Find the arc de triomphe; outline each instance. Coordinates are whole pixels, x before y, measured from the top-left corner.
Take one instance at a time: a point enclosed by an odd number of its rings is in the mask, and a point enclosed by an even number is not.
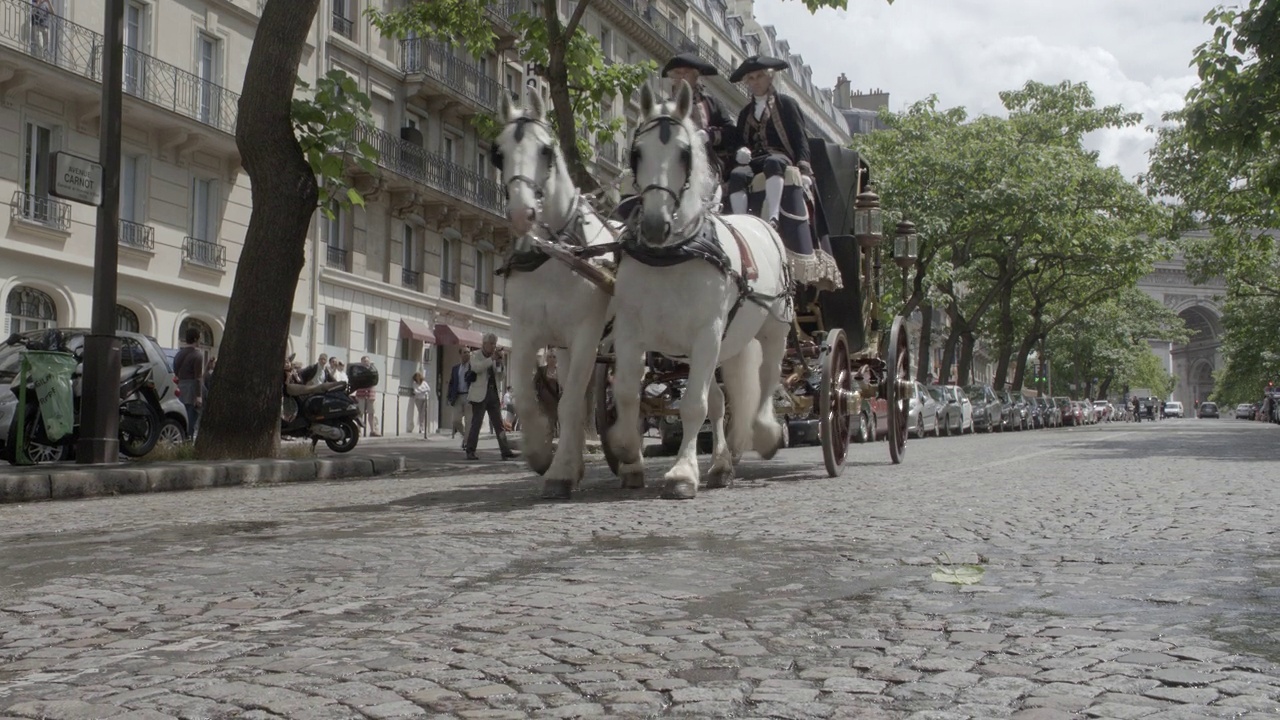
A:
[[[1189,415],[1196,401],[1207,400],[1214,387],[1213,372],[1222,367],[1223,361],[1221,349],[1223,329],[1221,304],[1226,285],[1219,279],[1202,285],[1194,285],[1187,274],[1184,258],[1179,254],[1169,260],[1156,263],[1154,270],[1139,281],[1137,287],[1183,318],[1192,337],[1186,344],[1150,340],[1153,352],[1176,379],[1172,399],[1182,402],[1185,410]]]

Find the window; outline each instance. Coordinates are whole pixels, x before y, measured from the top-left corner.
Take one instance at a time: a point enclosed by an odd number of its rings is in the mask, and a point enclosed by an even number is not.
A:
[[[120,194],[120,218],[125,221],[133,223],[140,223],[145,215],[144,205],[143,201],[146,195],[143,181],[146,175],[145,170],[145,156],[126,154],[121,157]]]
[[[200,32],[197,41],[196,59],[198,84],[197,103],[197,119],[207,124],[218,118],[221,111],[219,106],[220,98],[217,92],[220,81],[220,43],[218,39]]]
[[[403,227],[402,250],[402,285],[407,288],[422,292],[421,267],[422,250],[420,242],[413,226],[406,223]]]
[[[121,305],[116,305],[116,329],[121,331],[140,332],[140,323],[137,314],[129,308]]]
[[[55,327],[57,323],[56,307],[51,296],[32,287],[20,286],[15,288],[9,293],[6,303],[6,334],[19,333]]]
[[[193,177],[192,182],[191,209],[191,237],[198,240],[215,244],[217,240],[217,224],[218,190],[216,181],[208,178]]]
[[[357,13],[356,0],[332,0],[332,24],[333,32],[349,39],[354,39],[354,32],[355,28],[354,19]]]
[[[519,98],[519,94],[520,80],[515,70],[507,69],[505,72],[505,88],[514,100]]]
[[[381,336],[381,325],[379,321],[375,320],[366,320],[365,345],[365,352],[372,355],[379,353],[379,340]]]
[[[698,22],[692,20],[691,25],[691,30],[690,35],[695,41],[699,39],[700,35],[700,26]]]
[[[147,31],[148,25],[147,6],[137,2],[131,2],[126,6],[124,22],[123,91],[135,95],[142,95],[145,87],[145,54],[147,50]]]
[[[61,224],[60,211],[61,204],[48,195],[50,167],[50,155],[52,151],[54,131],[51,127],[34,122],[27,122],[25,126],[25,146],[23,160],[23,177],[21,205],[19,209],[23,218],[44,224]]]
[[[325,309],[324,342],[329,348],[327,352],[332,356],[339,350],[344,350],[348,347],[349,331],[348,333],[349,313],[339,310]]]
[[[442,137],[442,154],[445,160],[449,162],[456,162],[455,147],[456,142],[454,136],[445,133]]]
[[[326,262],[328,266],[344,270],[348,270],[349,249],[347,221],[347,214],[342,207],[334,207],[333,218],[323,218],[323,237],[326,247]]]
[[[612,58],[613,42],[613,38],[610,28],[602,26],[600,30],[600,45],[606,61]]]
[[[338,342],[338,313],[333,311],[325,311],[325,344],[331,346],[337,346]]]
[[[492,308],[492,273],[489,256],[486,252],[477,248],[475,252],[475,306],[488,310]]]
[[[149,362],[147,354],[141,343],[136,339],[128,337],[120,338],[120,362],[122,367],[128,367]]]
[[[460,294],[457,280],[459,272],[460,253],[458,240],[445,237],[442,241],[441,251],[440,296],[458,301]]]

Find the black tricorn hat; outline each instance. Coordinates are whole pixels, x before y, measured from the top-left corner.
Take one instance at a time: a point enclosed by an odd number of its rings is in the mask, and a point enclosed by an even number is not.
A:
[[[673,56],[662,69],[662,76],[665,77],[672,70],[678,68],[691,68],[697,70],[701,76],[707,76],[718,75],[718,70],[714,65],[702,59],[696,53],[683,53]]]
[[[740,66],[730,75],[729,80],[736,83],[742,80],[745,75],[755,71],[764,69],[781,70],[789,68],[789,63],[783,60],[769,56],[761,55],[747,57]]]

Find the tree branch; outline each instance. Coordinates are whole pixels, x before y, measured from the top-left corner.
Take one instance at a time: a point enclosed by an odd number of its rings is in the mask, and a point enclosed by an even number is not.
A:
[[[564,29],[565,36],[570,39],[572,38],[581,21],[591,0],[579,0],[567,24]]]

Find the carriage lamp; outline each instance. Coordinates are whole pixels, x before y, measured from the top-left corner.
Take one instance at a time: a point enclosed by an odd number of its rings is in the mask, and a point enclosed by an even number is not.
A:
[[[882,239],[883,222],[879,199],[873,188],[869,186],[866,191],[859,194],[856,199],[854,217],[854,233],[858,240],[861,247],[865,249],[872,248],[879,244]]]
[[[897,224],[894,245],[894,258],[897,265],[905,271],[914,264],[918,256],[918,239],[914,223],[904,220]]]

